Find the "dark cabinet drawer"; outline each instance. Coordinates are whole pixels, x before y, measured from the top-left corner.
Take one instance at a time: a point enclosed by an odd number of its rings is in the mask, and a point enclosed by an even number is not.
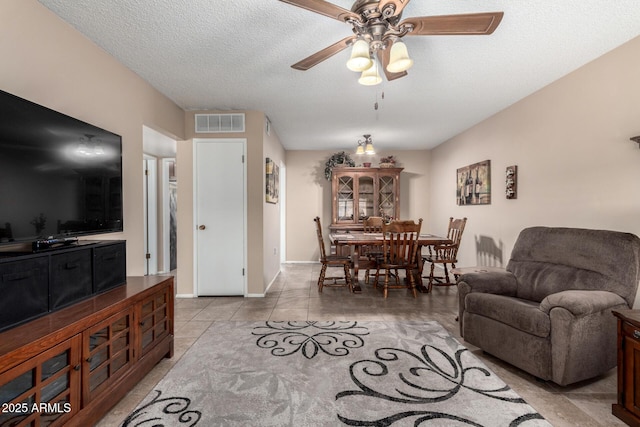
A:
[[[640,343],[640,327],[639,327],[627,322],[623,322],[621,326],[622,326],[622,331],[624,335]]]
[[[51,311],[92,295],[93,291],[92,282],[92,263],[91,252],[88,250],[79,250],[77,251],[71,251],[51,256],[51,274],[50,293]]]
[[[49,284],[48,275],[48,257],[38,257],[22,261],[11,262],[0,264],[0,330],[1,330],[44,314],[48,313],[49,295],[48,288]]]
[[[126,247],[124,241],[116,244],[98,247],[94,249],[94,292],[101,292],[126,283]]]

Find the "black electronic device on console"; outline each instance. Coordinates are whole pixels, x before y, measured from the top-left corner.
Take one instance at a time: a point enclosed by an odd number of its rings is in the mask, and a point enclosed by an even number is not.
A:
[[[32,250],[34,253],[42,250],[51,249],[58,247],[68,246],[73,245],[78,243],[78,238],[51,238],[49,239],[37,240],[32,243]]]

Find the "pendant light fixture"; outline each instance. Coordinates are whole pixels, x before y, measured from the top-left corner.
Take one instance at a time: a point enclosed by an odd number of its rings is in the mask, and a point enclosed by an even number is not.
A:
[[[365,134],[364,136],[363,134],[364,140],[359,140],[357,144],[358,144],[356,151],[356,154],[362,154],[373,155],[375,154],[375,150],[372,142],[371,135],[367,134]]]

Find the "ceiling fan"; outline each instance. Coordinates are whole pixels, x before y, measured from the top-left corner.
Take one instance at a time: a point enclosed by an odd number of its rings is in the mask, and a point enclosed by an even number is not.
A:
[[[401,20],[402,11],[411,0],[356,0],[350,11],[323,0],[279,0],[281,1],[350,24],[353,28],[354,35],[349,36],[327,47],[292,65],[292,69],[307,70],[350,46],[353,46],[352,56],[347,65],[351,70],[367,72],[374,64],[369,55],[375,52],[387,78],[390,81],[407,75],[406,70],[414,63],[407,55],[406,46],[399,40],[405,36],[434,35],[485,35],[492,34],[499,24],[503,16],[503,12],[495,12],[437,16],[412,17]]]

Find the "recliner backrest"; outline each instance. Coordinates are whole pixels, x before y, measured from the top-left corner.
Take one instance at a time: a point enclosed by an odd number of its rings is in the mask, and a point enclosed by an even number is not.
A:
[[[614,231],[556,227],[532,227],[522,230],[515,244],[507,267],[516,277],[518,282],[517,297],[540,302],[548,295],[565,290],[606,290],[618,294],[632,307],[640,278],[640,238],[632,234]]]

